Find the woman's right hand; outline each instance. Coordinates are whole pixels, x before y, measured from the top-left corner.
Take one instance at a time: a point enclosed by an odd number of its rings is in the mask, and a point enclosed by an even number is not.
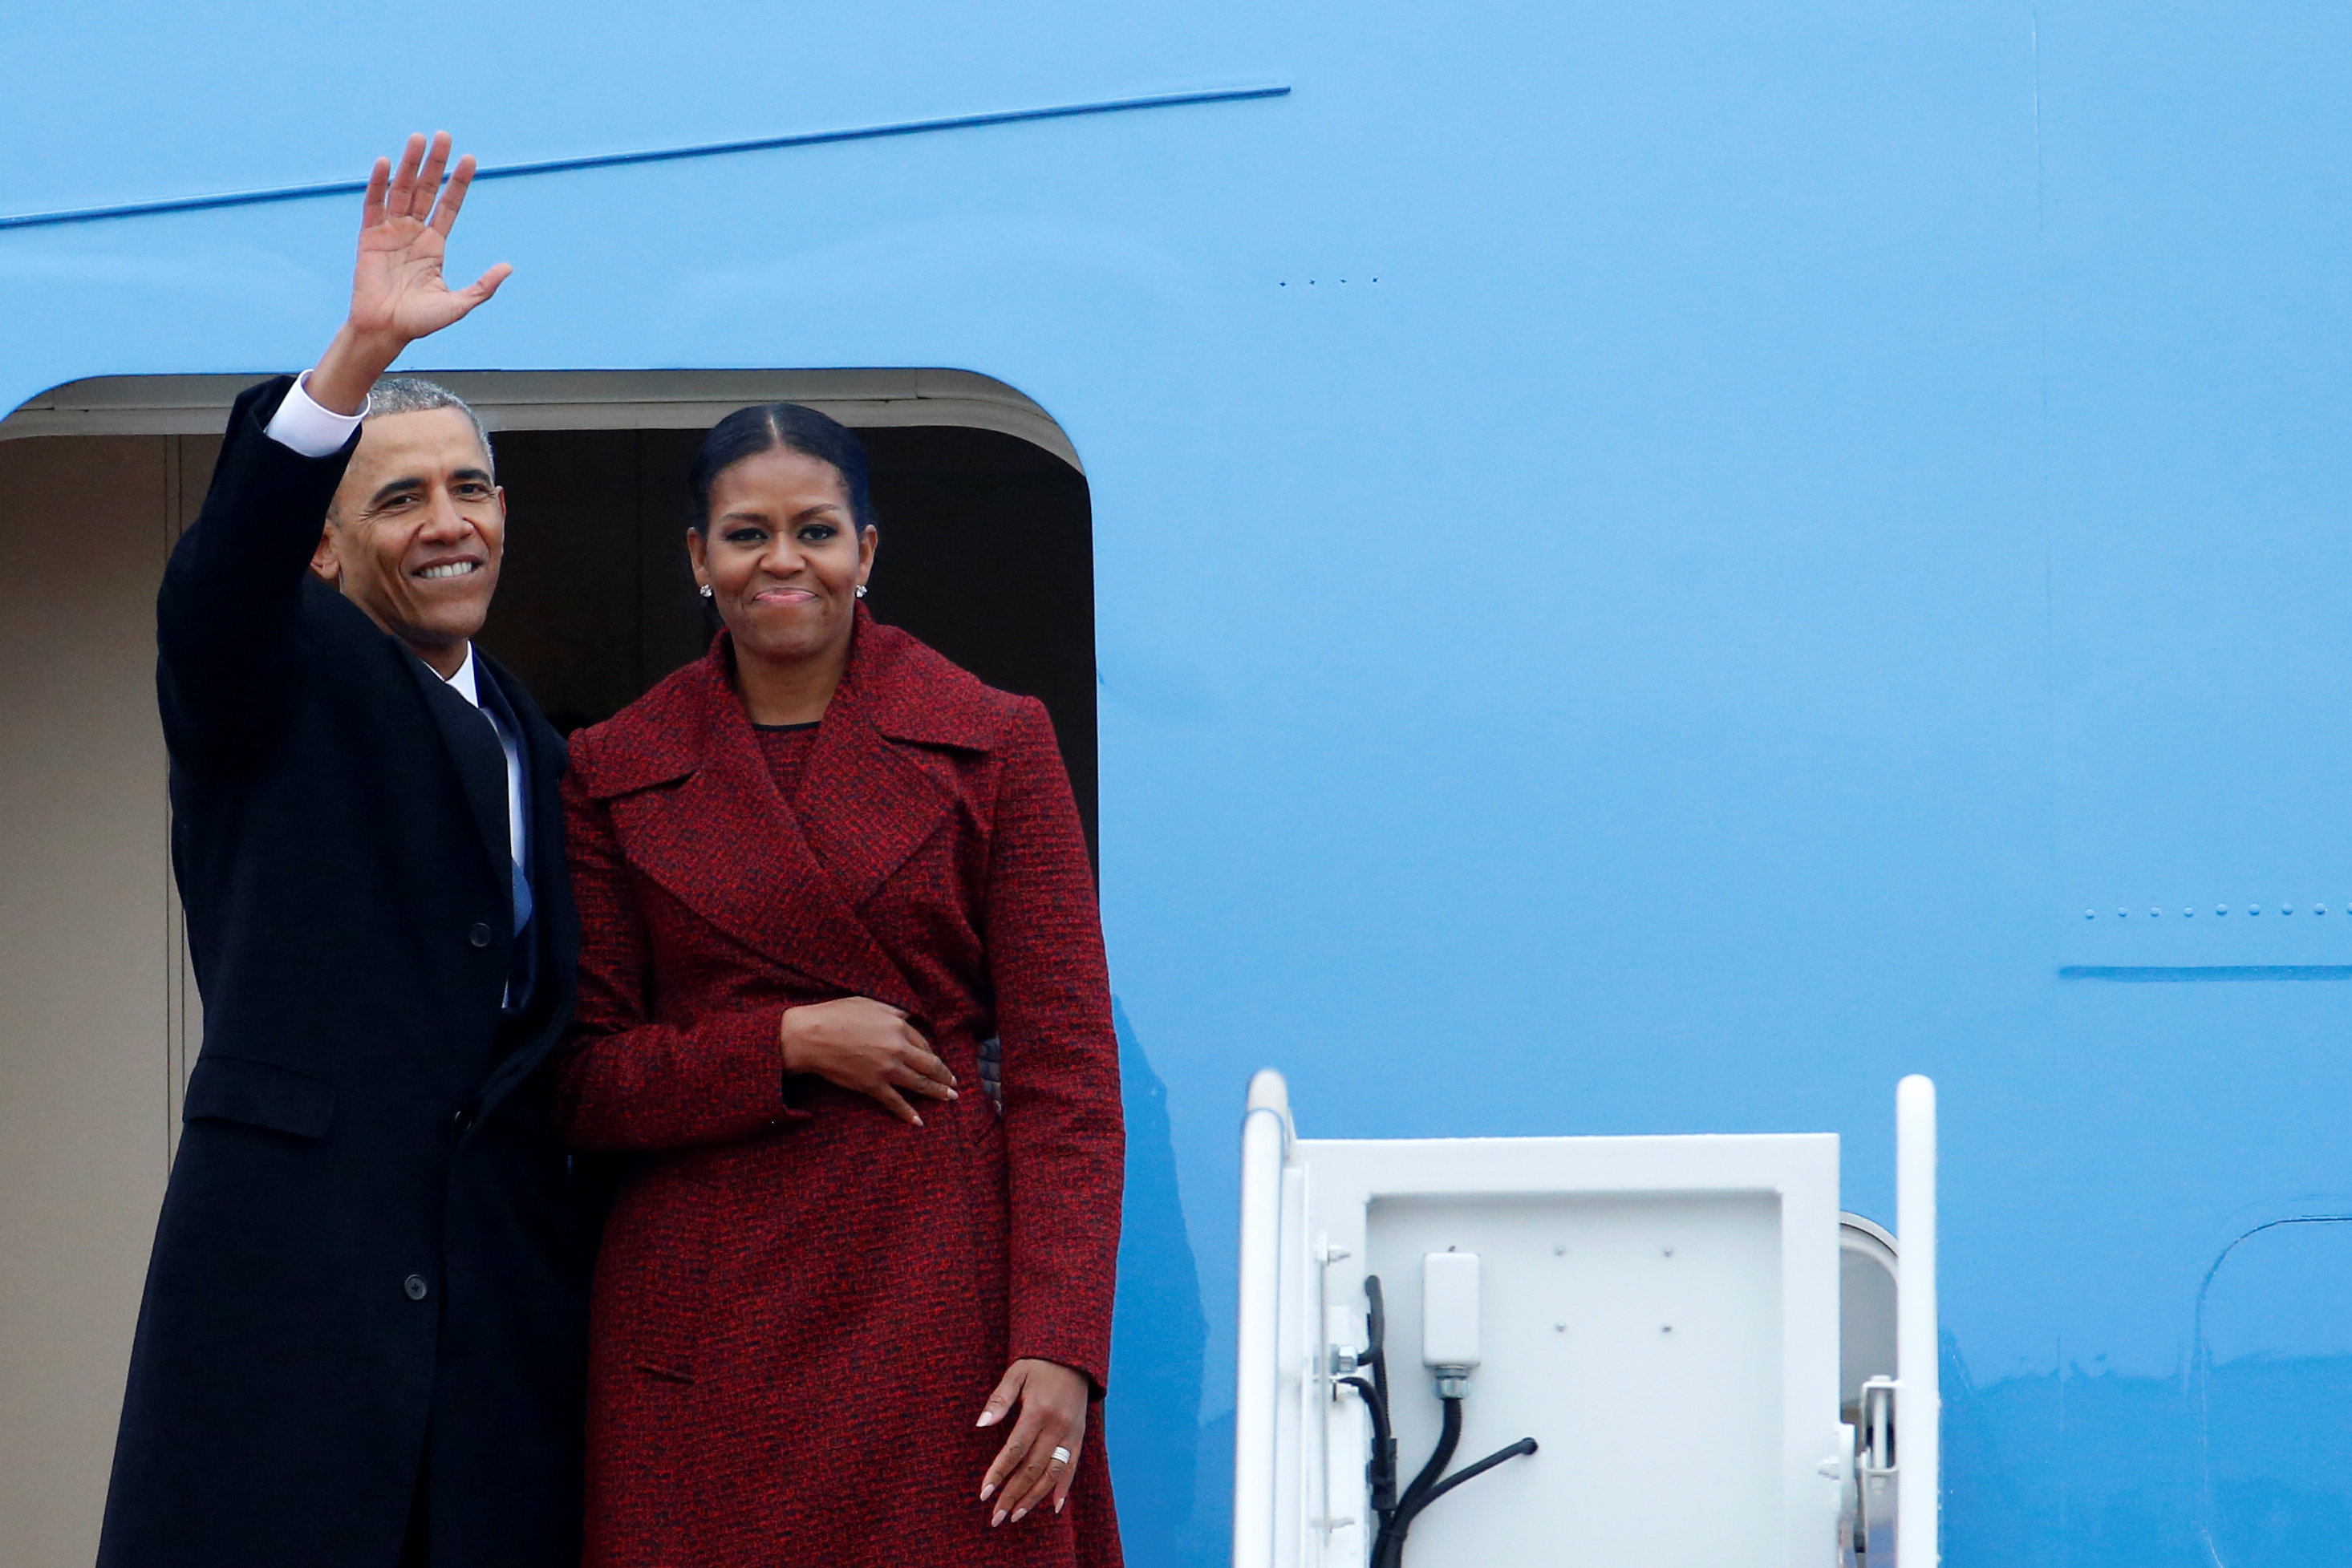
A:
[[[955,1076],[907,1019],[904,1010],[868,998],[856,996],[786,1009],[780,1025],[784,1070],[789,1073],[813,1073],[835,1085],[871,1096],[903,1120],[920,1127],[923,1120],[901,1091],[935,1100],[958,1099]]]

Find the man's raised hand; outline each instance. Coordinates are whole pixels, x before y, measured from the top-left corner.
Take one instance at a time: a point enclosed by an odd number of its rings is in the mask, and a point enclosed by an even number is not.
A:
[[[453,324],[492,296],[512,269],[504,262],[493,267],[468,288],[452,291],[442,276],[446,242],[474,175],[476,164],[470,154],[458,160],[445,187],[441,177],[448,165],[451,140],[446,132],[436,132],[429,143],[422,133],[410,136],[396,169],[389,159],[377,160],[366,188],[350,319],[358,330],[406,343]]]
[[[366,187],[349,319],[308,382],[310,396],[324,407],[345,414],[358,412],[371,385],[410,343],[455,323],[491,297],[513,269],[499,262],[467,288],[451,290],[442,273],[447,241],[475,173],[476,161],[468,154],[449,167],[450,136],[437,131],[429,141],[421,133],[410,136],[395,168],[392,159],[377,159]]]

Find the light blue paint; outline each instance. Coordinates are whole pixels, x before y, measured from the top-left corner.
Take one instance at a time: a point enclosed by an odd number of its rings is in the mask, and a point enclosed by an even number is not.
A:
[[[1111,1414],[1143,1434],[1121,1485],[1169,1520],[1171,1434],[1200,1421],[1187,1545],[1135,1541],[1139,1562],[1213,1557],[1228,1464],[1235,1118],[1249,1070],[1281,1065],[1310,1135],[1832,1129],[1843,1134],[1849,1206],[1891,1220],[1891,1085],[1915,1069],[1942,1086],[1952,1564],[2189,1563],[2224,1526],[2232,1563],[2335,1550],[2352,1459],[2316,1439],[2204,1501],[2228,1417],[2191,1418],[2197,1288],[2233,1237],[2347,1187],[2347,996],[2331,984],[2105,984],[2059,969],[2310,970],[2352,964],[2348,555],[2346,12],[2322,5],[1925,4],[1101,6],[888,0],[852,8],[498,3],[453,24],[386,8],[109,4],[0,13],[0,119],[23,155],[0,172],[0,213],[48,212],[351,178],[410,127],[447,122],[489,163],[512,163],[1280,81],[1290,96],[505,181],[469,207],[455,265],[519,264],[496,305],[431,349],[445,367],[957,366],[1001,376],[1046,405],[1086,458],[1097,519],[1105,910],[1120,996],[1157,1068],[1208,1335],[1200,1408],[1181,1379]],[[340,312],[352,213],[304,202],[0,234],[0,405],[86,374],[295,368]],[[2214,1364],[2241,1412],[2341,1405],[2343,1353],[2284,1341]],[[2285,1257],[2279,1291],[2334,1291],[2316,1258]],[[1131,1292],[1122,1364],[1190,1331],[1139,1328]],[[1165,1170],[1135,1189],[1164,1225]]]
[[[2204,1342],[2173,1376],[2132,1375],[2062,1356],[2060,1372],[2024,1372],[1979,1386],[1948,1337],[1945,1356],[1949,1562],[2034,1562],[2056,1541],[2071,1563],[2139,1563],[2153,1568],[2330,1568],[2352,1559],[2352,1516],[2343,1479],[2352,1472],[2352,1429],[2339,1415],[2352,1397],[2352,1322],[2341,1307],[2352,1287],[2352,1222],[2335,1217],[2267,1220],[2231,1242],[2213,1262],[2203,1310]]]
[[[1187,1568],[1202,1558],[1194,1520],[1206,1327],[1198,1271],[1183,1220],[1165,1091],[1129,1021],[1115,1001],[1128,1155],[1110,1390],[1106,1401],[1105,1427],[1116,1472],[1117,1503],[1133,1568]]]

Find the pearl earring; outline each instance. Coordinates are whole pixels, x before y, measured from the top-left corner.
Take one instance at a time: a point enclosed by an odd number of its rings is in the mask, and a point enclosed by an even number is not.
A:
[[[857,584],[855,589],[855,596],[859,599],[865,598],[867,593],[867,587],[863,584]]]
[[[709,599],[713,597],[713,588],[708,584],[704,584],[698,590],[700,596]]]

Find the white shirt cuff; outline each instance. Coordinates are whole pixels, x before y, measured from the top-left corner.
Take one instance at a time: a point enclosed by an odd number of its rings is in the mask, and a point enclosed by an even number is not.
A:
[[[306,383],[310,372],[306,371],[294,383],[266,428],[267,435],[302,456],[320,459],[339,452],[366,414],[366,403],[358,414],[343,415],[325,410],[307,395]]]

